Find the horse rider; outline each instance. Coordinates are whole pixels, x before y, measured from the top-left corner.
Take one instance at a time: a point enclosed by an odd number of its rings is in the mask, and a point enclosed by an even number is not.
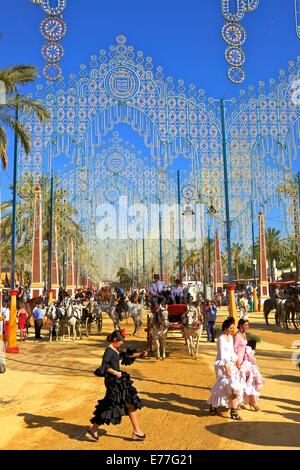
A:
[[[128,306],[126,302],[126,299],[123,288],[117,288],[116,290],[117,298],[116,300],[118,303],[116,307],[116,311],[119,316],[120,322],[122,319],[122,312],[125,312],[125,314],[128,310]]]
[[[171,297],[173,301],[173,303],[178,304],[183,304],[184,302],[184,289],[179,279],[178,279],[176,280],[175,281],[175,286],[173,286],[171,293]]]
[[[163,283],[160,279],[159,275],[155,274],[153,278],[153,282],[150,287],[151,305],[151,307],[157,308],[160,303],[164,300],[164,298],[162,294],[163,290]]]

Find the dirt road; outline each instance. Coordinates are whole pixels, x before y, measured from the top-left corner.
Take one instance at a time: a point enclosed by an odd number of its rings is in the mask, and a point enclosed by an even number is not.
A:
[[[170,449],[300,449],[300,373],[291,361],[293,341],[300,340],[300,331],[285,332],[274,327],[266,328],[257,315],[253,319],[253,332],[261,335],[262,341],[258,346],[257,360],[265,380],[260,406],[262,411],[256,413],[248,410],[241,410],[242,422],[231,421],[227,410],[217,417],[210,416],[206,402],[214,379],[213,365],[216,353],[216,345],[209,343],[203,337],[200,347],[200,357],[196,360],[189,358],[182,338],[175,334],[169,334],[166,361],[158,361],[154,358],[139,360],[127,370],[133,379],[145,406],[139,413],[141,427],[149,436],[145,442],[132,441],[129,421],[126,416],[119,426],[104,426],[98,443],[91,442],[85,433],[96,402],[105,393],[103,379],[94,377],[93,371],[99,364],[106,344],[105,338],[112,328],[111,322],[104,313],[104,326],[100,336],[92,336],[81,341],[59,343],[35,342],[31,338],[25,343],[20,343],[20,353],[7,357],[7,372],[0,375],[0,449],[93,449],[120,450],[149,449],[153,450]],[[144,330],[137,339],[127,334],[127,347],[146,348],[146,334]],[[132,332],[132,323],[126,326],[127,333]]]

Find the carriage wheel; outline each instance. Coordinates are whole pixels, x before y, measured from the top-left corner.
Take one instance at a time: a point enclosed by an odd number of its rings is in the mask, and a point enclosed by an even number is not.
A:
[[[91,333],[91,328],[92,322],[89,316],[88,316],[86,320],[86,325],[85,323],[86,331],[86,336],[89,337]]]
[[[98,334],[100,334],[102,330],[103,323],[102,312],[101,312],[97,320],[97,330]]]

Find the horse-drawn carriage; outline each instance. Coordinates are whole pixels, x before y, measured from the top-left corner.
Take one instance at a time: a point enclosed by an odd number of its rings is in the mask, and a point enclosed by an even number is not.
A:
[[[165,307],[159,306],[158,309],[152,308],[152,313],[147,315],[147,338],[148,348],[151,354],[153,350],[153,342],[155,342],[158,355],[157,357],[161,357],[159,352],[160,348],[159,345],[161,345],[162,353],[162,358],[165,358],[165,346],[167,334],[169,332],[174,332],[178,331],[182,333],[183,329],[182,324],[182,315],[188,311],[188,304],[172,304]]]

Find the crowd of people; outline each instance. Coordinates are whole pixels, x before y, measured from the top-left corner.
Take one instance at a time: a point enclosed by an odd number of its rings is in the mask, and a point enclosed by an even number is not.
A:
[[[234,336],[234,318],[229,318],[223,322],[221,335],[217,338],[217,357],[215,363],[216,381],[212,388],[208,402],[211,414],[216,415],[220,407],[230,408],[230,415],[233,420],[241,420],[239,413],[239,407],[249,405],[252,410],[259,411],[258,402],[263,381],[255,357],[255,345],[246,339],[249,328],[249,322],[248,318],[249,304],[247,294],[243,292],[239,295],[240,319],[237,326],[238,330]],[[94,373],[99,376],[105,378],[106,396],[97,403],[91,422],[91,426],[87,431],[94,441],[98,440],[98,427],[104,424],[119,424],[123,416],[128,415],[132,425],[134,439],[143,440],[147,437],[139,426],[136,411],[143,406],[128,374],[120,370],[120,361],[124,365],[130,365],[138,358],[142,358],[148,356],[146,351],[139,353],[134,350],[120,351],[124,341],[124,332],[114,331],[108,338],[109,345],[104,354],[102,364]],[[148,290],[143,289],[127,292],[120,288],[110,292],[112,301],[117,302],[117,311],[121,314],[126,308],[128,299],[134,302],[146,301],[148,292],[149,298],[149,305],[154,313],[159,305],[190,303],[188,289],[177,280],[171,289],[163,283],[156,274]],[[207,340],[215,343],[215,328],[218,312],[216,301],[207,301],[202,305],[197,299],[193,303],[198,313],[198,321],[207,332]],[[20,291],[20,299],[18,303],[17,318],[21,341],[25,341],[28,328],[29,317],[24,302],[24,294],[28,300],[26,292]],[[40,341],[45,312],[45,303],[37,303],[32,313],[32,319],[35,329],[35,339]],[[90,289],[78,289],[75,297],[80,301],[97,297],[98,293]],[[2,314],[5,320],[4,336],[6,340],[10,314],[9,305],[4,296]],[[68,294],[61,288],[59,293],[60,301]]]

